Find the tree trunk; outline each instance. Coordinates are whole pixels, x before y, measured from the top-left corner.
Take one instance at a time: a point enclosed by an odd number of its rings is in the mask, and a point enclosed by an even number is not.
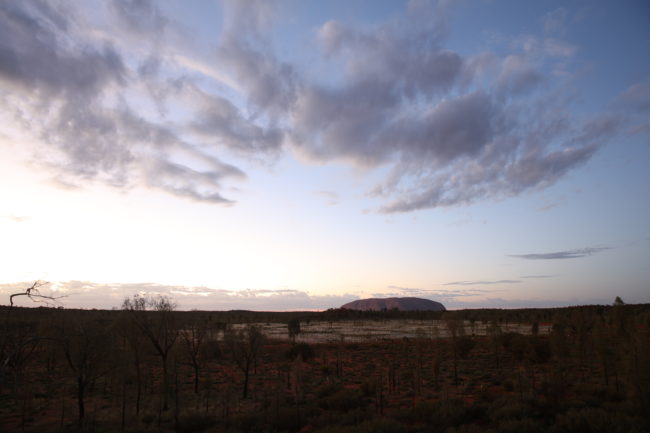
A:
[[[197,363],[194,363],[194,393],[197,394],[199,393],[199,367]]]
[[[127,381],[123,380],[122,387],[122,397],[121,418],[121,428],[122,432],[125,428],[126,414],[126,382]]]
[[[243,394],[243,398],[246,399],[248,394],[248,390],[249,376],[250,367],[249,362],[246,362],[245,368],[244,371],[244,381]]]
[[[79,377],[78,380],[78,391],[77,395],[78,399],[78,403],[79,423],[80,427],[83,426],[83,422],[85,415],[84,395],[85,387],[84,383],[83,378]]]
[[[135,355],[136,373],[137,388],[136,397],[136,417],[139,416],[140,407],[140,403],[142,391],[142,379],[141,368],[140,364],[139,353],[136,351]]]
[[[163,396],[163,405],[162,410],[167,412],[168,408],[168,374],[167,357],[166,355],[162,357],[163,377],[163,390],[162,388]]]

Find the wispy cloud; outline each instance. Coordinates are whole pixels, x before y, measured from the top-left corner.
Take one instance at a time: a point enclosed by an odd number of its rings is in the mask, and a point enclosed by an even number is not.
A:
[[[524,254],[508,255],[511,257],[519,258],[529,260],[555,260],[579,258],[586,257],[606,250],[613,249],[610,247],[593,247],[587,248],[569,250],[547,253],[536,253]]]
[[[543,212],[548,211],[555,208],[559,207],[564,202],[557,201],[555,202],[551,202],[542,206],[538,208],[538,211]]]
[[[484,200],[499,199],[549,187],[592,158],[602,144],[619,131],[620,118],[604,116],[577,118],[570,113],[570,80],[548,74],[571,58],[577,49],[561,38],[568,17],[562,8],[544,17],[545,38],[523,37],[499,50],[466,54],[445,48],[451,27],[449,2],[411,2],[399,17],[368,28],[333,20],[318,26],[314,56],[334,67],[336,83],[325,86],[304,72],[304,67],[279,58],[270,39],[279,11],[271,1],[223,2],[224,28],[209,52],[216,54],[207,62],[191,33],[153,1],[111,2],[101,24],[84,8],[58,2],[0,2],[0,89],[4,94],[0,106],[13,125],[43,145],[33,154],[61,184],[83,186],[94,181],[125,189],[141,185],[195,201],[231,205],[236,201],[227,195],[229,183],[245,181],[244,161],[271,161],[288,151],[322,163],[342,161],[355,166],[387,168],[387,176],[372,189],[380,213],[394,213],[468,204]],[[621,95],[621,101],[645,109],[632,90]],[[196,66],[210,63],[210,71]]]
[[[478,285],[483,285],[506,284],[513,284],[520,283],[520,280],[480,280],[478,281],[461,281],[451,282],[443,284],[444,286],[453,285],[465,286]]]
[[[20,223],[28,221],[32,218],[28,216],[12,215],[0,215],[0,219],[3,219],[18,223]]]
[[[34,159],[47,169],[59,184],[82,187],[96,181],[124,189],[141,186],[158,189],[180,197],[217,204],[232,204],[233,200],[222,195],[225,183],[244,179],[245,175],[239,168],[224,162],[213,150],[190,138],[189,128],[178,128],[178,121],[170,121],[165,111],[170,98],[189,111],[205,112],[197,102],[188,102],[190,79],[182,74],[168,78],[172,69],[162,70],[174,49],[166,38],[177,25],[164,15],[153,2],[113,2],[102,24],[123,37],[114,41],[93,37],[102,31],[94,27],[82,8],[74,8],[68,3],[26,2],[0,4],[0,88],[4,94],[0,106],[6,117],[3,125],[11,125],[8,135],[26,134],[41,144],[34,152]],[[243,140],[254,142],[256,132],[252,126],[247,128],[237,110],[224,111],[231,128],[236,128]],[[159,41],[152,49],[133,52],[125,48],[129,37],[136,37],[139,46],[144,40]],[[142,104],[156,106],[158,110],[143,110],[135,107]]]
[[[338,193],[332,191],[318,190],[320,191],[316,191],[312,192],[316,195],[319,196],[324,199],[329,206],[334,206],[339,204],[340,202],[340,197]]]
[[[429,289],[406,287],[392,285],[386,287],[391,291],[374,293],[373,292],[372,297],[421,297],[437,301],[447,305],[460,302],[460,299],[469,298],[484,297],[496,292],[492,289],[469,288],[457,289]]]

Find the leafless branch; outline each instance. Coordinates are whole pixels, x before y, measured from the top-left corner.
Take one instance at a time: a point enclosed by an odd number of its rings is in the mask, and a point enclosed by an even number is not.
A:
[[[25,296],[34,302],[41,302],[45,303],[49,305],[57,303],[58,299],[66,297],[66,295],[58,296],[45,295],[40,292],[39,288],[50,283],[38,280],[29,287],[23,292],[15,293],[10,296],[10,308],[14,307],[14,297]]]

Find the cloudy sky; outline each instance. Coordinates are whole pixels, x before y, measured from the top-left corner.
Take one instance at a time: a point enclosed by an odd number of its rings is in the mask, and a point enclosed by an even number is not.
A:
[[[420,296],[440,301],[451,308],[546,306],[609,303],[617,296],[630,303],[650,302],[650,5],[645,1],[433,1],[107,0],[103,1],[0,1],[0,293],[4,297],[38,280],[50,282],[41,291],[61,298],[64,307],[116,308],[124,297],[141,292],[173,295],[181,308],[274,310],[331,308],[357,298],[373,296]]]

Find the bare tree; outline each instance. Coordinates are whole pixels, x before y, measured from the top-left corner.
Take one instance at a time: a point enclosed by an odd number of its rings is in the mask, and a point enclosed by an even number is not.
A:
[[[140,412],[144,378],[143,365],[144,353],[143,345],[146,341],[144,336],[136,326],[133,326],[133,321],[130,313],[127,312],[118,323],[116,328],[118,335],[124,340],[124,345],[128,347],[131,356],[129,360],[132,364],[135,373],[136,385],[136,392],[135,413],[137,417]]]
[[[66,297],[66,295],[56,296],[41,294],[40,288],[50,283],[38,280],[36,280],[30,287],[26,288],[24,292],[20,292],[11,294],[9,298],[10,302],[10,312],[14,305],[14,298],[24,296],[28,298],[34,302],[45,303],[48,305],[56,304],[58,299]]]
[[[243,393],[243,399],[247,398],[250,372],[251,367],[256,363],[259,354],[265,342],[265,337],[256,326],[249,325],[248,327],[237,332],[231,331],[226,333],[226,342],[227,346],[231,352],[234,360],[239,369],[243,372],[244,376]]]
[[[18,323],[12,319],[12,312],[15,305],[15,298],[24,296],[35,302],[41,302],[49,305],[56,304],[57,300],[65,296],[56,296],[42,294],[39,289],[49,283],[38,280],[21,292],[14,293],[9,296],[10,305],[3,320],[1,332],[2,338],[0,345],[0,383],[2,383],[8,368],[16,371],[20,371],[26,362],[34,352],[39,343],[43,338],[36,333],[31,327],[23,323]]]
[[[295,343],[295,339],[297,335],[301,332],[301,324],[299,319],[297,318],[293,318],[289,320],[288,325],[288,330],[289,336],[293,343]]]
[[[454,379],[454,383],[458,384],[458,373],[457,369],[458,357],[458,350],[457,343],[460,331],[463,325],[462,321],[452,316],[447,316],[444,320],[450,334],[451,340]]]
[[[184,344],[189,363],[194,371],[194,393],[198,395],[199,389],[199,385],[200,371],[203,364],[203,353],[204,343],[208,334],[208,326],[206,321],[200,319],[198,320],[191,320],[184,328],[181,332],[181,338]]]
[[[85,403],[86,393],[90,385],[99,377],[103,376],[112,367],[106,362],[109,354],[108,334],[101,324],[81,320],[70,326],[64,324],[59,327],[57,341],[63,351],[67,363],[76,380],[79,423],[82,427],[85,416]]]
[[[173,312],[177,306],[171,298],[160,295],[153,297],[142,297],[134,294],[133,298],[126,298],[123,302],[122,309],[129,313],[134,324],[151,344],[156,354],[160,359],[163,376],[162,390],[163,398],[163,411],[168,410],[169,377],[168,370],[168,364],[169,356],[179,335],[179,331],[176,326]]]

